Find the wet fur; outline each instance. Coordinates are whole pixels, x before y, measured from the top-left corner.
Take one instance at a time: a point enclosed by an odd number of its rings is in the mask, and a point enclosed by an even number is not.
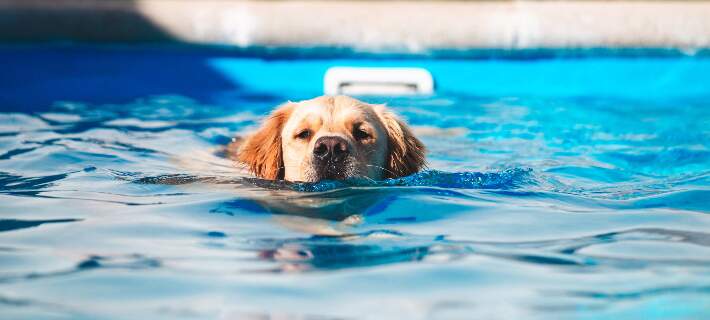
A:
[[[281,132],[292,111],[294,106],[290,103],[281,106],[271,113],[262,124],[260,128],[243,142],[239,141],[237,143],[241,144],[236,151],[236,157],[231,156],[240,162],[246,164],[251,172],[259,177],[270,180],[278,180],[283,179],[284,175],[283,157],[281,145]],[[234,146],[230,148],[234,151]]]
[[[377,106],[376,110],[388,133],[388,147],[386,164],[386,168],[384,174],[384,178],[394,178],[406,176],[416,173],[425,165],[425,147],[421,141],[415,137],[406,124],[383,106]]]

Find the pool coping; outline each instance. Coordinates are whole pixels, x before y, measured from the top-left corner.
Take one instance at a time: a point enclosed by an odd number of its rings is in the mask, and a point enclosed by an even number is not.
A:
[[[564,49],[579,50],[606,48],[630,51],[638,49],[673,50],[692,55],[710,48],[710,1],[530,1],[299,1],[136,0],[132,1],[92,0],[63,0],[60,5],[53,1],[30,0],[5,0],[0,6],[0,42],[71,41],[101,43],[121,42],[134,43],[176,42],[197,45],[214,45],[241,48],[264,48],[325,47],[372,53],[420,54],[429,52],[487,50],[531,51]]]

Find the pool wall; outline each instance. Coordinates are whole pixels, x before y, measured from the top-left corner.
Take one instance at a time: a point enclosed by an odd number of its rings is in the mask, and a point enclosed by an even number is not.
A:
[[[443,49],[624,48],[674,49],[687,54],[696,54],[710,47],[710,1],[399,1],[247,1],[139,0],[128,1],[84,0],[41,1],[33,0],[5,0],[0,3],[0,41],[158,42],[167,41],[242,47],[336,47],[368,52],[392,52],[417,53]]]

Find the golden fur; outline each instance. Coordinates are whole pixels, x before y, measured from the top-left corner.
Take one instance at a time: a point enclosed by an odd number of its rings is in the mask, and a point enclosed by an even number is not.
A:
[[[281,134],[283,127],[293,108],[292,104],[286,104],[273,111],[263,123],[258,131],[251,135],[247,139],[237,151],[237,159],[248,166],[249,170],[259,177],[270,180],[283,179],[284,175],[283,160],[281,143],[282,139]]]
[[[328,167],[329,171],[338,170],[337,178],[361,178],[376,179],[401,177],[415,173],[425,166],[425,148],[421,141],[415,137],[407,125],[383,105],[371,105],[346,96],[325,96],[298,102],[289,102],[279,107],[270,114],[256,131],[241,142],[238,147],[230,146],[233,158],[246,165],[253,174],[263,179],[316,182],[334,174],[325,175],[321,164],[314,160],[313,154],[320,137],[335,137],[347,145],[348,154],[342,165],[335,169]]]

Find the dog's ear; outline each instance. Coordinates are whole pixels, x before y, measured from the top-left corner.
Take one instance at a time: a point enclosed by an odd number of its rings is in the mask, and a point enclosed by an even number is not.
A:
[[[406,124],[395,115],[383,106],[376,106],[377,113],[384,125],[388,136],[388,147],[385,167],[384,178],[394,178],[406,176],[417,172],[426,166],[426,162],[425,157],[426,149],[423,143],[417,138],[413,134]]]
[[[284,175],[281,132],[293,109],[294,105],[290,102],[279,107],[268,116],[257,131],[245,139],[241,144],[237,152],[237,160],[247,165],[252,173],[261,178],[272,180],[283,179]]]

